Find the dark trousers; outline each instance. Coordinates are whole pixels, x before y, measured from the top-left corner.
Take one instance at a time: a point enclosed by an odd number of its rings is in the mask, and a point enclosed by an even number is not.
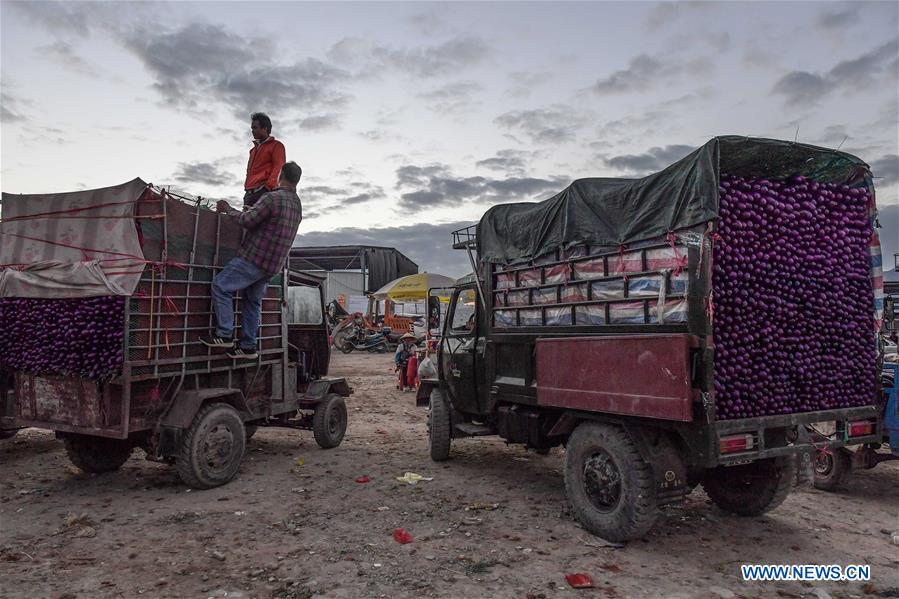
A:
[[[243,200],[244,200],[244,208],[249,208],[253,206],[261,197],[263,195],[269,191],[264,185],[260,187],[252,190],[246,190]]]

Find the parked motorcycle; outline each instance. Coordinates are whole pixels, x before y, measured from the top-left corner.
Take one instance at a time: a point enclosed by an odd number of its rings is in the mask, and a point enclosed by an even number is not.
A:
[[[373,332],[367,329],[356,319],[349,319],[338,326],[333,335],[333,344],[340,351],[347,354],[353,351],[365,351],[383,353],[388,351],[388,340],[384,330],[380,332]]]

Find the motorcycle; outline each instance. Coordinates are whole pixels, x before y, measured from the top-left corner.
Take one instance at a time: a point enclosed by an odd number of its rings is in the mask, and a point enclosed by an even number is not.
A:
[[[333,339],[334,346],[342,352],[346,354],[356,351],[367,351],[371,352],[384,353],[388,351],[388,340],[384,331],[378,332],[371,332],[359,323],[352,319],[345,326],[343,322],[334,332]]]
[[[326,319],[328,324],[329,330],[333,332],[350,314],[342,307],[336,299],[327,304],[325,311]]]
[[[844,447],[832,450],[817,449],[815,453],[814,470],[814,486],[820,490],[833,491],[845,485],[854,470],[869,469],[884,461],[899,460],[899,363],[888,363],[883,363],[882,386],[884,396],[883,431],[883,444],[870,444],[852,449]],[[829,437],[814,429],[812,438],[825,439]]]

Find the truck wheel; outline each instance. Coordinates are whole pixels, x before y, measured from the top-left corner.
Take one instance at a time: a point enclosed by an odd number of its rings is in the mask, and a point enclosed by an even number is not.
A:
[[[114,439],[82,435],[66,435],[63,440],[66,451],[71,462],[82,471],[90,473],[101,473],[114,471],[120,468],[130,456],[133,448],[132,444],[126,440]]]
[[[181,447],[176,460],[176,468],[182,481],[190,487],[198,489],[208,489],[227,483],[235,477],[239,469],[245,450],[246,437],[244,425],[237,410],[229,404],[221,403],[214,403],[203,406],[194,418],[190,426],[183,434]]]
[[[841,488],[852,473],[852,456],[847,450],[839,448],[828,451],[819,450],[815,452],[814,475],[813,486],[820,490],[831,491]]]
[[[612,542],[621,542],[642,537],[654,524],[658,516],[656,489],[651,465],[644,461],[635,443],[623,429],[613,425],[586,422],[579,425],[569,437],[566,448],[565,475],[566,492],[574,514],[584,527],[594,534]]]
[[[451,425],[450,408],[442,390],[437,387],[431,390],[428,420],[429,446],[430,454],[432,461],[446,461],[449,457],[451,438]]]
[[[791,458],[785,459],[771,458],[743,465],[727,467],[722,466],[708,471],[702,484],[709,498],[722,510],[741,516],[758,516],[780,505],[788,495],[796,473],[795,461]]]
[[[347,410],[343,397],[335,393],[331,393],[315,407],[313,418],[313,431],[315,440],[321,448],[326,449],[337,447],[344,437],[347,426]]]

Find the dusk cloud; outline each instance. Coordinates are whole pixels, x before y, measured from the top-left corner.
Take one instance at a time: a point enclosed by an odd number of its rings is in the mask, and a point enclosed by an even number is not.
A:
[[[711,2],[695,1],[664,1],[655,4],[646,14],[644,21],[646,28],[650,31],[657,31],[665,26],[673,24],[678,18],[692,18],[693,14],[699,11],[715,8],[715,3]]]
[[[91,77],[95,77],[99,74],[94,67],[77,54],[74,47],[68,42],[58,40],[51,44],[36,48],[36,52],[41,56],[47,58],[69,69]]]
[[[235,186],[240,184],[240,181],[236,179],[232,173],[220,169],[216,164],[205,162],[194,162],[190,163],[180,163],[174,175],[175,180],[186,184],[199,183],[215,187],[228,186]]]
[[[899,38],[895,38],[855,58],[841,61],[824,74],[797,70],[784,74],[774,85],[772,91],[783,96],[789,105],[814,104],[830,93],[838,89],[853,92],[876,85],[879,81],[895,89],[897,85],[897,56],[899,56]]]
[[[515,71],[508,74],[507,78],[510,82],[510,87],[507,93],[514,97],[527,97],[537,88],[553,79],[553,74],[545,71],[530,72],[526,71]]]
[[[316,131],[332,129],[335,129],[339,127],[341,122],[341,115],[334,113],[328,113],[330,114],[315,115],[307,117],[301,120],[299,124],[301,129]]]
[[[19,105],[21,101],[17,97],[5,92],[0,92],[0,122],[8,123],[19,122],[23,122],[28,120],[26,116],[22,113]]]
[[[563,105],[555,105],[548,108],[511,111],[497,117],[493,120],[500,127],[523,134],[533,142],[539,144],[558,144],[574,140],[585,119],[584,115],[571,107]]]
[[[859,21],[859,14],[863,6],[861,2],[853,2],[837,8],[830,8],[821,13],[815,21],[816,24],[819,28],[827,30],[842,30]]]
[[[434,112],[442,114],[453,114],[470,111],[475,103],[476,94],[483,90],[483,85],[473,81],[460,81],[447,84],[438,88],[418,94],[419,97],[426,101],[426,106]]]
[[[525,169],[526,163],[525,159],[526,153],[522,151],[507,149],[499,151],[492,157],[477,161],[475,166],[505,173],[522,173]]]
[[[653,147],[641,154],[630,154],[615,156],[606,159],[606,163],[610,166],[621,171],[626,171],[630,174],[641,175],[659,171],[684,157],[697,148],[686,145],[669,145],[662,147]]]
[[[298,192],[305,205],[313,206],[319,210],[329,209],[333,210],[366,203],[387,197],[384,191],[380,186],[358,180],[341,187],[326,185],[299,186]]]
[[[350,97],[339,86],[347,79],[348,73],[316,58],[306,56],[288,65],[273,64],[268,58],[276,54],[270,42],[265,38],[249,39],[234,33],[222,26],[191,23],[172,31],[136,29],[126,34],[125,43],[156,78],[155,88],[170,106],[199,110],[205,107],[212,97],[231,108],[236,116],[243,118],[258,109],[261,101],[270,113],[295,113],[300,106],[305,111],[343,106]]]
[[[488,205],[512,201],[529,201],[541,199],[548,194],[558,191],[567,183],[568,179],[563,177],[543,178],[510,176],[505,178],[490,178],[481,176],[463,177],[456,177],[448,165],[437,164],[424,167],[414,166],[405,166],[397,169],[397,187],[401,189],[415,188],[400,195],[400,208],[413,212],[430,208],[460,206],[468,202]]]
[[[386,64],[415,76],[422,77],[432,77],[459,72],[462,68],[480,63],[490,54],[490,48],[484,39],[478,36],[469,35],[456,37],[436,45],[426,46],[395,48],[387,46],[378,46],[373,49],[372,54]]]
[[[630,60],[627,68],[615,71],[609,75],[596,81],[589,89],[600,95],[618,94],[647,91],[652,88],[660,86],[669,81],[688,75],[700,75],[709,73],[713,68],[712,62],[705,58],[698,58],[679,63],[672,59],[665,59],[652,56],[644,53],[636,56]]]
[[[870,163],[873,176],[876,178],[875,183],[876,186],[888,186],[899,182],[899,155],[895,154],[890,154]]]
[[[492,48],[482,37],[475,35],[458,35],[444,41],[432,44],[420,45],[386,45],[355,37],[345,37],[331,46],[327,53],[328,58],[336,64],[351,68],[357,69],[360,77],[370,76],[375,72],[387,70],[395,70],[417,78],[434,78],[456,74],[482,62],[492,54]]]

